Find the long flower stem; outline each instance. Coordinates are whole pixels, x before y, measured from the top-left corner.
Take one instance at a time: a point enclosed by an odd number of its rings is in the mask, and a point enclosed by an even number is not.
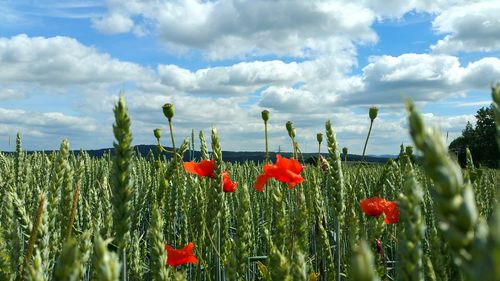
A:
[[[318,167],[321,167],[321,143],[318,143],[318,156],[317,163]]]
[[[368,134],[365,142],[363,151],[361,161],[364,161],[365,153],[367,145],[370,135],[373,123],[373,120],[371,120]]]
[[[176,149],[175,142],[173,134],[172,122],[173,121],[169,120],[169,127],[171,138],[173,149],[173,150],[174,157],[178,157],[176,155]]]
[[[268,145],[268,138],[267,125],[267,121],[264,122],[265,128],[265,146],[266,152],[265,159],[265,163],[269,163]]]

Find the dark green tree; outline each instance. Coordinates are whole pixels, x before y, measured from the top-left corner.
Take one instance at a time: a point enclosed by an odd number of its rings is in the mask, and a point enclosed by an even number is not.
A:
[[[494,167],[498,167],[499,165],[500,153],[495,138],[496,129],[495,124],[493,107],[484,107],[478,110],[475,116],[476,120],[475,128],[470,122],[467,122],[466,126],[462,132],[462,136],[455,139],[449,144],[449,151],[457,156],[459,163],[463,166],[465,166],[466,160],[466,147],[469,147],[475,163],[483,166]]]

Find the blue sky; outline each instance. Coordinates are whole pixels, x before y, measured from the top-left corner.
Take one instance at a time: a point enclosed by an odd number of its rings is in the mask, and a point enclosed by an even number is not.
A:
[[[0,1],[0,74],[0,150],[11,150],[15,147],[7,141],[20,131],[26,149],[56,149],[62,139],[68,138],[73,149],[109,148],[113,141],[111,126],[113,122],[112,108],[121,92],[125,97],[132,117],[135,144],[154,143],[153,128],[167,129],[160,105],[170,102],[176,106],[175,131],[179,142],[193,130],[209,133],[210,127],[217,127],[224,150],[263,150],[263,131],[260,113],[265,108],[271,112],[270,148],[287,150],[289,143],[284,125],[289,120],[294,122],[303,149],[313,151],[317,132],[324,132],[324,121],[332,119],[340,146],[347,146],[352,153],[361,153],[369,123],[367,109],[374,105],[380,108],[368,149],[369,154],[397,154],[401,143],[410,144],[403,103],[405,96],[415,100],[428,121],[450,135],[450,140],[459,135],[468,120],[473,122],[475,111],[489,104],[491,83],[500,81],[500,2],[492,0],[478,1],[443,0],[437,1],[405,1],[388,4],[383,0],[331,1],[190,1],[116,1]]]

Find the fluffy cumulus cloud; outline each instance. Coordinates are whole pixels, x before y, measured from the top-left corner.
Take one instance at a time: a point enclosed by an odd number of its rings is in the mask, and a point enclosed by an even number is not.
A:
[[[178,90],[193,93],[226,94],[234,95],[237,94],[247,94],[253,92],[259,88],[270,84],[281,83],[294,83],[300,81],[302,76],[302,70],[296,62],[286,63],[276,60],[272,61],[264,61],[242,62],[226,67],[216,67],[200,69],[193,72],[187,69],[181,68],[175,65],[158,65],[158,72],[163,84],[173,86]]]
[[[37,83],[45,85],[67,85],[110,82],[139,81],[148,79],[149,72],[142,67],[132,63],[120,61],[100,52],[93,48],[84,45],[72,38],[59,36],[46,38],[42,37],[32,37],[22,34],[8,38],[0,38],[0,64],[2,68],[0,75],[0,82],[16,82]]]
[[[491,83],[500,75],[500,59],[491,57],[481,59],[465,65],[461,65],[457,57],[446,55],[414,54],[406,54],[395,57],[389,56],[373,57],[368,65],[363,68],[362,85],[358,92],[342,95],[341,104],[377,104],[400,103],[407,97],[417,101],[438,101],[453,96],[462,95],[467,91],[478,89],[487,89]]]
[[[438,32],[447,35],[431,47],[434,52],[447,53],[483,51],[492,51],[500,49],[500,20],[498,15],[500,14],[500,2],[495,0],[476,2],[472,1],[467,4],[453,7],[444,11],[437,16],[433,22],[433,28]]]
[[[219,0],[209,1],[186,0],[182,1],[170,1],[108,0],[108,13],[93,19],[93,26],[98,30],[105,33],[115,33],[134,32],[141,35],[148,30],[154,32],[158,37],[171,51],[186,52],[193,49],[202,51],[207,58],[214,59],[243,56],[256,56],[269,54],[281,56],[304,57],[329,52],[339,38],[343,40],[370,43],[376,42],[377,36],[371,27],[376,19],[399,18],[411,11],[438,15],[432,24],[437,32],[448,35],[432,47],[435,51],[443,52],[483,50],[490,50],[498,47],[498,38],[499,22],[496,16],[499,12],[500,4],[495,0],[438,0],[384,1],[380,0],[334,1],[327,0],[315,1],[266,1],[262,0],[252,1]]]
[[[104,32],[129,32],[133,27],[123,23],[134,18],[134,26],[142,30],[152,27],[157,33],[159,38],[173,51],[184,52],[191,49],[202,50],[207,58],[216,59],[241,56],[250,56],[270,54],[284,56],[305,57],[330,50],[338,37],[361,42],[373,42],[378,38],[371,28],[375,15],[371,10],[359,4],[348,1],[236,1],[229,0],[211,1],[140,1],[136,0],[122,1],[108,1],[109,13],[94,20],[95,27]]]

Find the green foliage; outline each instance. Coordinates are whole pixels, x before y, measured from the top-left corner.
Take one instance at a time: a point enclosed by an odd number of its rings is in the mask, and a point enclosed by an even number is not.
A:
[[[357,281],[377,281],[381,279],[375,274],[374,267],[374,259],[372,253],[368,247],[366,241],[361,241],[360,245],[358,245],[354,251],[354,254],[351,262],[351,266],[353,270],[352,280]]]
[[[410,127],[416,148],[423,152],[424,166],[413,165],[406,155],[413,155],[411,149],[402,149],[400,160],[382,165],[348,165],[341,163],[339,147],[330,122],[326,124],[325,140],[328,144],[329,159],[326,165],[305,165],[301,175],[305,180],[292,188],[271,178],[262,193],[251,188],[263,167],[254,163],[229,164],[222,161],[222,150],[216,130],[211,135],[212,155],[215,165],[214,178],[194,176],[183,171],[181,160],[190,145],[186,138],[177,151],[177,157],[164,158],[144,157],[134,153],[131,146],[130,120],[124,102],[121,98],[115,109],[115,154],[93,159],[83,151],[77,155],[69,151],[69,143],[63,140],[60,151],[46,155],[41,153],[25,154],[20,145],[14,155],[0,155],[0,280],[140,280],[438,280],[498,280],[500,264],[500,210],[498,206],[500,170],[478,169],[473,153],[468,156],[467,168],[463,170],[449,157],[439,134],[429,129],[414,108],[410,105]],[[382,217],[376,218],[365,215],[359,207],[360,200],[378,195],[389,200],[397,200],[401,213],[397,225],[385,225]],[[199,264],[170,267],[165,263],[164,243],[179,248],[192,241]],[[239,182],[238,188],[230,194],[222,191],[222,174],[225,170],[230,174],[233,181]],[[209,155],[204,136],[200,134],[202,157],[208,160]],[[39,207],[45,193],[47,206]],[[290,134],[295,138],[295,129],[291,126]]]
[[[54,276],[56,281],[69,281],[78,280],[80,275],[79,271],[81,268],[79,267],[81,256],[76,241],[70,238],[64,245],[56,266]]]
[[[500,151],[495,138],[496,132],[494,107],[493,105],[486,108],[484,107],[478,110],[475,116],[476,122],[474,127],[469,121],[462,132],[462,135],[451,142],[448,149],[457,156],[459,161],[462,166],[465,166],[466,162],[466,148],[469,148],[477,164],[490,167],[499,167]]]

